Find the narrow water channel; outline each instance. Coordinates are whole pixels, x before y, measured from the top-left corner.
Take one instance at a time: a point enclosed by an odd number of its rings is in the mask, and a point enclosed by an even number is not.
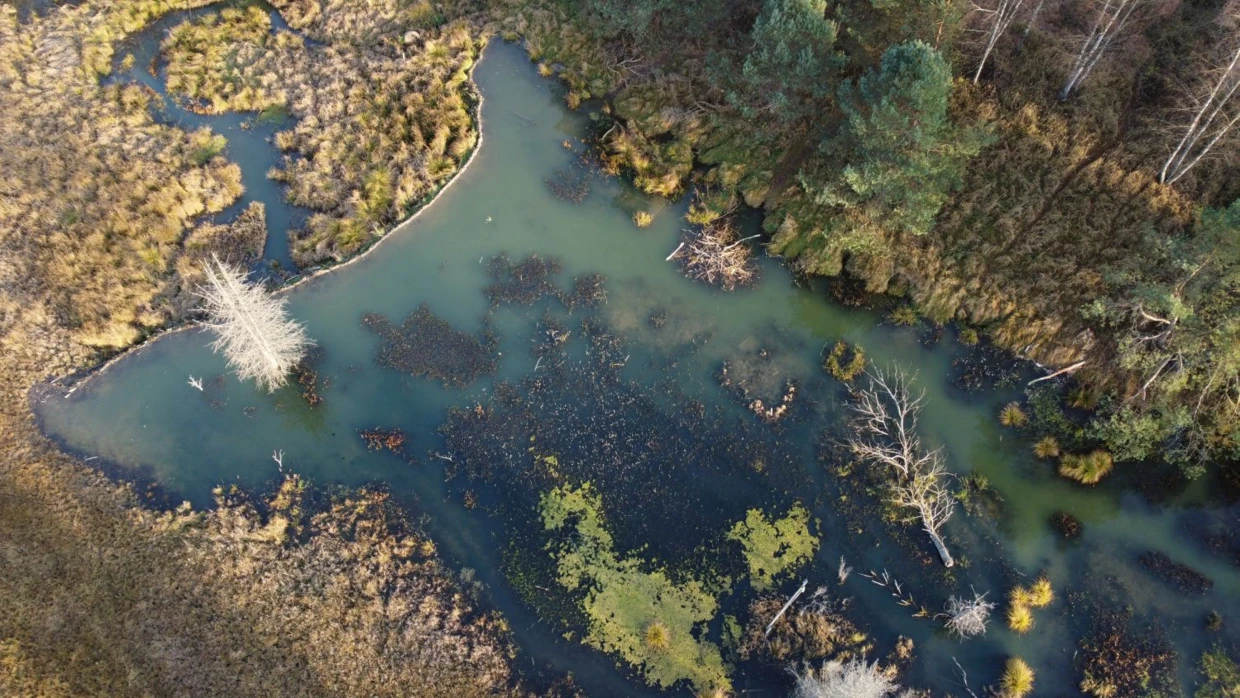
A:
[[[789,593],[805,578],[850,601],[848,615],[873,636],[882,655],[904,634],[917,644],[907,685],[960,693],[953,658],[966,668],[974,691],[997,678],[1005,656],[1022,655],[1038,671],[1038,695],[1076,695],[1074,651],[1086,621],[1060,602],[1040,612],[1033,632],[1016,636],[997,619],[986,636],[963,643],[950,639],[933,620],[915,619],[882,589],[856,574],[839,588],[834,570],[843,555],[856,570],[891,571],[927,606],[973,587],[1001,600],[1013,577],[1048,572],[1062,598],[1075,592],[1104,596],[1158,617],[1181,652],[1182,688],[1191,690],[1191,665],[1211,640],[1201,628],[1208,610],[1240,618],[1240,568],[1208,550],[1195,531],[1236,521],[1237,508],[1202,507],[1197,492],[1154,507],[1113,480],[1090,490],[1057,477],[1052,464],[1032,458],[1029,440],[997,424],[998,407],[1018,395],[1016,388],[966,395],[952,386],[953,361],[966,354],[949,329],[935,342],[926,328],[891,327],[878,312],[841,308],[820,287],[802,288],[773,260],[763,260],[759,286],[727,294],[689,281],[665,258],[679,241],[685,204],[648,200],[617,179],[591,175],[589,195],[577,205],[554,198],[544,181],[574,164],[591,123],[588,113],[567,111],[553,81],[540,78],[519,46],[495,42],[474,73],[482,95],[483,144],[464,173],[428,209],[393,232],[367,257],[288,291],[290,309],[319,344],[322,405],[310,408],[295,385],[268,396],[229,375],[202,331],[178,331],[129,354],[67,396],[41,393],[35,405],[45,431],[66,447],[129,477],[148,480],[197,506],[210,506],[212,487],[230,483],[259,488],[280,476],[270,453],[284,450],[284,466],[321,484],[385,483],[413,511],[427,514],[429,531],[450,563],[473,570],[485,586],[484,601],[509,617],[524,661],[572,671],[589,696],[660,695],[604,654],[586,648],[537,618],[499,571],[506,548],[536,539],[496,506],[509,482],[503,472],[489,485],[444,475],[458,468],[439,429],[452,407],[492,406],[502,381],[522,391],[550,368],[531,353],[547,316],[574,329],[591,317],[622,340],[624,357],[615,369],[625,391],[670,410],[702,405],[702,432],[675,435],[689,445],[658,464],[666,478],[632,481],[599,471],[598,482],[629,482],[615,500],[636,504],[636,515],[613,511],[625,550],[644,546],[671,566],[679,540],[722,540],[727,522],[743,519],[748,508],[802,502],[822,521],[822,544],[814,563],[778,589]],[[960,563],[951,589],[921,586],[927,570],[890,539],[879,521],[860,526],[839,515],[841,493],[818,457],[824,433],[837,439],[845,419],[845,390],[820,368],[821,348],[840,339],[863,345],[875,365],[908,367],[927,394],[921,427],[927,442],[943,447],[952,472],[985,474],[1003,500],[995,517],[957,513],[945,531]],[[498,372],[459,390],[375,364],[380,338],[361,323],[364,313],[378,313],[397,324],[423,304],[461,332],[495,332]],[[502,252],[517,260],[531,254],[561,260],[560,286],[582,273],[604,274],[608,301],[597,310],[566,310],[552,301],[493,307],[486,293],[489,259]],[[267,204],[270,259],[283,259],[275,228],[296,220],[276,186],[258,186],[270,164],[264,125],[240,126],[253,116],[200,117],[169,109],[188,126],[206,123],[230,137],[228,154],[246,173],[247,197]],[[798,388],[792,417],[774,427],[761,423],[717,382],[722,364],[756,357]],[[553,436],[590,453],[626,433],[656,432],[658,413],[628,415],[636,424],[608,423],[607,395],[577,395],[544,402],[548,430],[584,423],[598,432]],[[1211,576],[1215,587],[1202,597],[1181,596],[1142,567],[1136,558],[1156,549]],[[742,662],[733,675],[738,690],[774,697],[787,691],[787,675]],[[401,427],[416,462],[365,449],[358,429]],[[731,434],[773,455],[769,467],[755,470],[707,441]],[[1055,510],[1068,510],[1085,524],[1081,538],[1065,543],[1046,523]],[[723,612],[742,616],[753,594],[740,585],[723,602]],[[133,79],[147,80],[148,48],[138,41]],[[638,230],[631,221],[636,208],[657,212],[652,227]],[[590,345],[574,344],[565,362],[589,362]],[[641,525],[641,515],[679,526],[654,533]],[[465,507],[462,494],[476,488],[483,506]],[[204,392],[186,385],[190,375],[208,377]]]
[[[241,0],[169,13],[117,45],[112,72],[107,81],[125,84],[138,82],[159,95],[158,107],[153,111],[156,121],[190,131],[205,127],[227,138],[228,144],[223,155],[240,166],[244,193],[230,206],[213,217],[216,222],[229,223],[253,201],[264,204],[267,232],[262,265],[292,272],[296,269],[290,257],[289,231],[301,227],[309,215],[309,210],[288,203],[281,184],[268,178],[268,171],[282,164],[283,155],[273,141],[275,133],[288,127],[287,117],[267,118],[252,112],[229,112],[217,115],[196,113],[186,108],[180,99],[168,93],[165,82],[165,64],[160,55],[160,46],[171,28],[228,6],[258,6],[271,15],[272,32],[291,30],[278,12],[263,0]],[[129,55],[134,59],[130,68],[122,66]]]

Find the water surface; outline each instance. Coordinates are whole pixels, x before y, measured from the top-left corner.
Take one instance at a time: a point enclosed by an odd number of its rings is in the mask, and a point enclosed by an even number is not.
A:
[[[916,660],[905,678],[910,685],[960,693],[951,658],[966,666],[973,690],[996,679],[1004,657],[1017,653],[1036,667],[1039,695],[1074,695],[1073,653],[1086,618],[1074,618],[1061,599],[1074,590],[1105,595],[1159,617],[1183,653],[1182,685],[1191,686],[1190,665],[1209,641],[1201,629],[1206,611],[1240,614],[1240,575],[1228,559],[1211,555],[1193,532],[1206,523],[1234,521],[1236,510],[1192,508],[1191,497],[1154,507],[1112,482],[1091,490],[1064,481],[1030,455],[1030,441],[997,425],[996,414],[1013,390],[967,396],[951,386],[952,362],[964,352],[948,333],[938,342],[924,342],[926,330],[887,326],[875,312],[846,309],[830,302],[821,288],[800,288],[774,260],[763,260],[761,285],[729,294],[688,281],[666,257],[679,241],[685,204],[647,200],[619,180],[594,176],[586,200],[574,205],[554,198],[543,181],[575,162],[591,123],[588,114],[566,111],[554,83],[540,78],[518,46],[494,44],[474,74],[482,94],[484,143],[460,178],[435,203],[361,260],[289,291],[290,308],[324,351],[318,370],[324,403],[311,409],[293,386],[268,396],[228,375],[202,331],[176,332],[131,353],[68,397],[42,396],[36,407],[45,429],[67,447],[134,477],[147,478],[198,506],[209,506],[213,486],[231,483],[260,488],[280,476],[271,452],[284,450],[284,467],[322,484],[386,483],[400,500],[429,515],[428,529],[450,562],[473,571],[485,586],[484,601],[507,615],[522,651],[534,662],[572,671],[589,695],[657,695],[608,657],[564,639],[521,601],[499,570],[509,542],[533,540],[535,532],[517,528],[503,474],[490,484],[444,475],[462,469],[438,430],[451,407],[490,406],[498,382],[546,375],[530,348],[543,339],[538,323],[546,315],[575,330],[564,362],[585,368],[595,358],[579,327],[590,316],[623,340],[623,358],[612,363],[626,394],[646,394],[656,409],[683,409],[693,400],[704,406],[700,432],[676,435],[703,444],[657,464],[664,469],[656,484],[633,482],[615,500],[648,503],[649,517],[693,523],[645,540],[640,516],[610,510],[625,550],[644,544],[667,565],[678,565],[676,540],[722,541],[725,522],[743,519],[748,506],[782,507],[801,500],[822,520],[822,545],[815,563],[779,588],[790,594],[804,577],[852,600],[848,614],[876,638],[881,657],[901,633],[916,640]],[[820,369],[820,349],[840,339],[861,343],[877,365],[901,364],[915,371],[928,396],[921,428],[928,442],[943,446],[953,472],[985,474],[1004,500],[997,517],[971,517],[960,510],[945,530],[959,561],[954,589],[928,585],[933,576],[890,539],[880,522],[850,527],[836,511],[840,493],[818,458],[822,433],[840,435],[846,392]],[[494,330],[499,373],[456,391],[374,364],[379,339],[360,322],[371,311],[398,323],[422,304],[461,331]],[[987,636],[961,644],[946,637],[932,621],[914,619],[885,592],[854,573],[841,590],[833,580],[841,554],[859,571],[889,569],[933,609],[971,585],[999,600],[1013,579],[1046,571],[1062,601],[1037,612],[1037,627],[1018,637],[995,622]],[[555,301],[493,307],[486,295],[488,259],[498,254],[552,256],[562,261],[561,287],[585,272],[605,274],[608,299],[600,309],[568,311]],[[761,423],[715,380],[723,362],[742,360],[765,348],[780,379],[794,380],[799,387],[793,416],[775,428]],[[564,413],[598,431],[561,437],[585,454],[634,426],[600,423],[609,394],[565,396],[546,406],[550,429]],[[1202,598],[1184,597],[1151,576],[1135,559],[1154,548],[1213,577],[1216,587]],[[416,462],[367,450],[356,432],[367,427],[402,428]],[[786,675],[743,663],[735,674],[735,687],[777,695],[787,689]],[[729,434],[774,458],[762,474],[706,442]],[[1086,524],[1081,540],[1064,544],[1045,522],[1055,509],[1069,510]],[[742,584],[723,600],[723,611],[743,617],[752,593]],[[237,139],[228,150],[252,179],[269,165],[239,157]],[[658,212],[652,227],[639,231],[630,220],[636,207]],[[267,202],[269,222],[280,191],[252,187],[247,195]],[[464,490],[477,490],[483,505],[471,510],[462,503]],[[189,375],[208,377],[203,393],[186,385]],[[615,472],[598,472],[599,482],[622,482]],[[654,412],[625,417],[636,421],[665,418]],[[655,312],[667,313],[660,329],[649,321]],[[261,137],[261,130],[249,129],[228,136]]]

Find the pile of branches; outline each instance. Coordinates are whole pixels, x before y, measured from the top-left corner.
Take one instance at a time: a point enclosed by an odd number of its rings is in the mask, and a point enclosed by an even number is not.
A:
[[[742,244],[758,235],[738,239],[739,234],[728,219],[719,219],[694,231],[686,231],[686,238],[676,250],[669,256],[668,260],[678,259],[686,275],[690,278],[720,287],[727,291],[754,284],[758,279],[758,270],[751,247]]]

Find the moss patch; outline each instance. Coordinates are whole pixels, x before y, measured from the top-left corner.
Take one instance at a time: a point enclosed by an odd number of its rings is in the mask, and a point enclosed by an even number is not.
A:
[[[569,532],[572,539],[549,544],[558,565],[558,582],[570,591],[584,591],[582,607],[589,620],[584,643],[616,655],[637,668],[649,684],[668,687],[682,680],[689,681],[698,692],[731,687],[717,645],[701,639],[705,623],[714,617],[717,605],[715,597],[701,581],[687,577],[676,584],[667,573],[637,556],[620,557],[614,549],[613,540],[602,516],[600,499],[589,484],[580,487],[558,487],[540,497],[540,511],[545,530]]]
[[[811,559],[818,547],[818,538],[809,531],[810,514],[802,505],[796,503],[784,518],[769,521],[764,512],[758,509],[749,510],[745,520],[736,523],[728,534],[728,539],[740,543],[743,548],[753,587],[760,591],[769,589],[777,577],[793,570]]]

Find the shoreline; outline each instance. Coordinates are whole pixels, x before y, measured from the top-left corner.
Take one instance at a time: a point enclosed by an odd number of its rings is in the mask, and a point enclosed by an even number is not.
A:
[[[495,32],[489,28],[484,28],[479,39],[484,43],[468,73],[469,84],[476,98],[472,111],[477,133],[477,142],[461,166],[431,197],[406,218],[395,224],[362,251],[336,264],[315,266],[290,278],[273,291],[273,295],[284,295],[305,284],[326,275],[334,273],[364,259],[391,237],[411,225],[425,212],[438,201],[441,196],[460,180],[474,162],[485,143],[485,129],[483,115],[485,99],[474,79],[474,74],[485,58],[485,54],[495,36]],[[27,397],[33,401],[35,391],[40,385],[65,388],[62,398],[66,398],[120,361],[145,349],[167,336],[197,328],[199,324],[188,318],[161,329],[94,366],[66,375],[53,378],[30,387],[27,391]]]

